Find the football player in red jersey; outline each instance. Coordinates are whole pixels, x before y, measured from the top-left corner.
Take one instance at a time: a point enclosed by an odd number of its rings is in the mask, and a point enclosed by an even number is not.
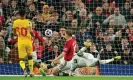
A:
[[[64,34],[61,34],[63,38],[64,37],[66,40],[66,44],[65,42],[64,48],[62,52],[58,57],[53,60],[48,60],[50,61],[54,63],[55,63],[61,59],[62,58],[63,58],[62,62],[56,67],[55,66],[52,70],[52,74],[55,75],[59,75],[59,73],[62,69],[63,71],[63,69],[67,64],[68,63],[71,61],[74,55],[77,44],[75,38],[72,37],[72,33],[71,30],[66,30]]]

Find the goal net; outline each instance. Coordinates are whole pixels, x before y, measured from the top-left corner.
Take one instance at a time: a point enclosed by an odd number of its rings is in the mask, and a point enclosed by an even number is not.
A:
[[[77,70],[80,74],[87,75],[113,75],[117,76],[120,75],[122,76],[133,75],[133,11],[132,0],[0,0],[0,75],[22,75],[23,72],[19,65],[17,38],[18,37],[13,34],[12,29],[14,20],[19,19],[18,10],[23,9],[27,12],[26,18],[32,22],[32,26],[34,33],[35,37],[33,43],[33,54],[36,54],[36,58],[34,68],[34,73],[39,75],[39,71],[36,65],[42,62],[48,64],[49,64],[48,60],[56,58],[62,52],[65,41],[60,34],[64,32],[66,28],[67,29],[71,29],[73,32],[73,36],[77,41],[79,49],[80,49],[84,46],[83,42],[89,39],[93,42],[93,46],[88,48],[85,52],[90,53],[96,58],[98,54],[101,61],[102,60],[112,59],[114,60],[106,64],[98,64],[92,67],[86,67],[78,68]],[[118,56],[122,57],[118,59]]]

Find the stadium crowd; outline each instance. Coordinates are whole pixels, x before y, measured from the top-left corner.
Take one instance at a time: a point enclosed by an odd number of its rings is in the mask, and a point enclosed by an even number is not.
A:
[[[17,43],[17,36],[13,35],[12,32],[12,26],[13,21],[19,18],[18,11],[18,10],[22,9],[26,10],[27,14],[27,19],[31,20],[33,24],[33,29],[35,37],[35,39],[33,42],[34,47],[33,48],[35,52],[36,50],[37,55],[37,59],[42,61],[43,62],[50,63],[46,60],[53,59],[56,57],[61,53],[65,40],[61,37],[60,33],[64,32],[66,28],[69,28],[73,30],[74,37],[75,37],[78,43],[79,48],[83,47],[83,42],[88,39],[90,39],[93,41],[94,45],[88,49],[88,53],[89,52],[93,54],[99,53],[102,60],[107,59],[109,59],[117,55],[118,55],[122,56],[121,60],[117,61],[111,62],[111,64],[133,64],[133,8],[132,1],[128,0],[0,0],[0,63],[18,63],[19,58],[18,60]],[[49,37],[45,36],[45,30],[48,30],[46,29],[51,29],[53,33],[51,37]]]

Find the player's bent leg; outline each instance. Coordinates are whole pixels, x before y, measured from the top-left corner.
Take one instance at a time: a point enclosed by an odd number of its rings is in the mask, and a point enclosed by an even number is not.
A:
[[[69,76],[73,76],[75,74],[73,74],[75,70],[78,66],[78,60],[75,58],[74,60],[73,58],[70,68]]]
[[[27,71],[27,67],[25,61],[25,59],[24,59],[27,54],[26,55],[26,51],[24,47],[21,46],[23,45],[19,45],[18,48],[19,59],[20,63],[19,61],[20,67],[23,69],[24,73],[23,74],[26,78],[28,76]]]
[[[22,69],[23,69],[24,73],[23,73],[26,78],[28,76],[27,72],[27,68],[28,69],[26,65],[25,60],[24,58],[19,58],[19,64]]]
[[[69,65],[67,64],[68,62],[63,59],[60,64],[52,69],[52,74],[56,76],[69,76],[69,74],[63,72],[64,70],[69,69],[70,69]],[[68,67],[69,67],[69,68],[68,69]]]
[[[52,69],[52,74],[56,76],[69,76],[69,74],[62,71],[59,67],[60,66],[57,66]]]

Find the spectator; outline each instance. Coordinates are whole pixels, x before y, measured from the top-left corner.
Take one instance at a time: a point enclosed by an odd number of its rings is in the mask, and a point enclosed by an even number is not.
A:
[[[124,16],[120,14],[119,8],[118,7],[114,9],[114,14],[110,15],[107,19],[105,19],[103,23],[106,24],[112,19],[116,20],[115,21],[115,25],[122,25],[126,24],[126,21]]]
[[[10,11],[11,12],[9,12],[12,17],[13,14],[14,13],[17,11],[18,11],[17,1],[16,0],[12,0],[11,2]]]
[[[123,16],[127,16],[130,15],[130,3],[129,2],[125,2],[123,7],[120,8],[120,12]]]
[[[108,33],[109,41],[114,41],[116,36],[114,33],[114,28],[110,28],[112,27],[108,28]]]
[[[54,6],[50,6],[49,9],[49,13],[52,14],[53,14],[54,10],[55,12]]]
[[[82,1],[80,0],[75,0],[75,2],[74,7],[76,11],[80,11],[81,9],[81,7],[80,7],[82,3]]]
[[[34,4],[34,0],[27,0],[27,3],[26,4],[28,8],[31,4]]]
[[[3,14],[6,19],[9,17],[10,17],[10,11],[9,0],[2,0],[2,4]]]
[[[4,58],[3,59],[6,57],[5,50],[6,47],[4,38],[6,33],[6,28],[3,28],[0,32],[0,58]]]
[[[0,15],[3,15],[2,6],[2,1],[0,1]]]
[[[88,27],[89,23],[87,16],[87,10],[85,9],[81,9],[79,13],[78,24],[79,27]]]
[[[92,38],[88,31],[87,32],[86,28],[81,28],[77,34],[75,35],[76,37],[77,42],[79,46],[80,49],[83,45],[83,42],[88,39],[91,39],[92,41]]]
[[[66,18],[64,18],[63,25],[63,26],[70,27],[71,25],[71,23],[73,19],[73,13],[71,11],[67,11],[66,14]],[[65,17],[64,15],[63,17]]]
[[[56,47],[60,46],[59,43],[59,39],[60,37],[58,32],[54,31],[51,38],[52,44],[52,46],[58,46]]]
[[[59,20],[65,21],[66,17],[66,11],[67,11],[65,7],[64,6],[61,10],[60,14],[59,12],[59,16],[61,19]]]
[[[103,53],[100,53],[100,59],[102,60],[111,59],[117,55],[118,55],[116,51],[114,51],[111,44],[109,43],[106,44],[106,49],[101,52]],[[110,64],[115,63],[117,62],[110,62]]]
[[[61,21],[59,19],[59,15],[55,10],[51,15],[51,17],[55,17],[56,21]]]
[[[21,0],[17,1],[18,10],[19,9],[26,9],[28,7],[26,6],[28,1],[31,1],[29,0]]]
[[[53,49],[55,56],[55,58],[58,57],[59,53],[58,46],[54,46],[54,49]]]
[[[27,17],[28,19],[32,20],[32,19],[37,13],[35,6],[35,4],[30,4],[28,8],[28,10],[27,14],[28,12]]]
[[[114,0],[112,3],[110,3],[109,11],[111,15],[112,14],[114,13],[114,8],[115,10],[116,4]]]
[[[48,60],[56,58],[55,57],[55,52],[54,54],[53,49],[52,40],[51,39],[45,39],[49,41],[44,42],[47,43],[45,45],[45,49],[43,54],[42,55],[42,62],[50,63],[48,61]]]
[[[51,17],[49,21],[48,20],[48,24],[44,27],[45,29],[43,30],[47,29],[51,29],[53,31],[57,31],[58,33],[60,26],[60,25],[56,18],[55,17]]]
[[[122,54],[120,55],[122,56],[121,60],[121,64],[126,64],[124,65],[133,64],[133,52],[131,50],[129,45],[125,45],[127,46],[124,46],[124,49]]]
[[[77,28],[78,24],[77,20],[75,20],[77,19],[73,20],[71,24],[72,28]]]
[[[121,54],[123,53],[120,51],[124,50],[124,47],[130,44],[129,43],[129,42],[127,38],[123,38],[121,39],[121,43],[119,47],[118,49],[117,47],[117,52],[118,50],[120,55]]]
[[[19,63],[18,52],[17,43],[15,43],[8,56],[8,62],[11,63]]]
[[[103,11],[104,16],[109,17],[110,16],[109,9],[109,4],[107,3],[105,3],[102,5]]]
[[[126,16],[126,20],[133,20],[133,8],[131,9],[130,10],[130,14]]]
[[[3,15],[2,16],[2,11],[0,11],[0,31],[3,27],[3,23],[4,25],[5,19]]]
[[[13,23],[12,25],[13,21],[14,21],[19,18],[17,13],[14,13],[13,16],[12,15],[10,19],[6,21],[7,31],[8,29],[7,36],[9,36],[10,39],[12,31]]]
[[[107,18],[102,14],[103,11],[101,7],[97,7],[96,9],[96,13],[92,16],[92,23],[94,24],[98,22],[101,23]]]
[[[50,16],[51,16],[49,12],[49,6],[48,5],[44,5],[43,8],[42,13],[43,11],[42,15],[43,19],[43,23],[48,24],[46,23],[50,20]]]
[[[104,39],[104,34],[101,30],[96,38],[96,41],[94,41],[96,45],[98,51],[99,51],[103,48],[105,44]]]

